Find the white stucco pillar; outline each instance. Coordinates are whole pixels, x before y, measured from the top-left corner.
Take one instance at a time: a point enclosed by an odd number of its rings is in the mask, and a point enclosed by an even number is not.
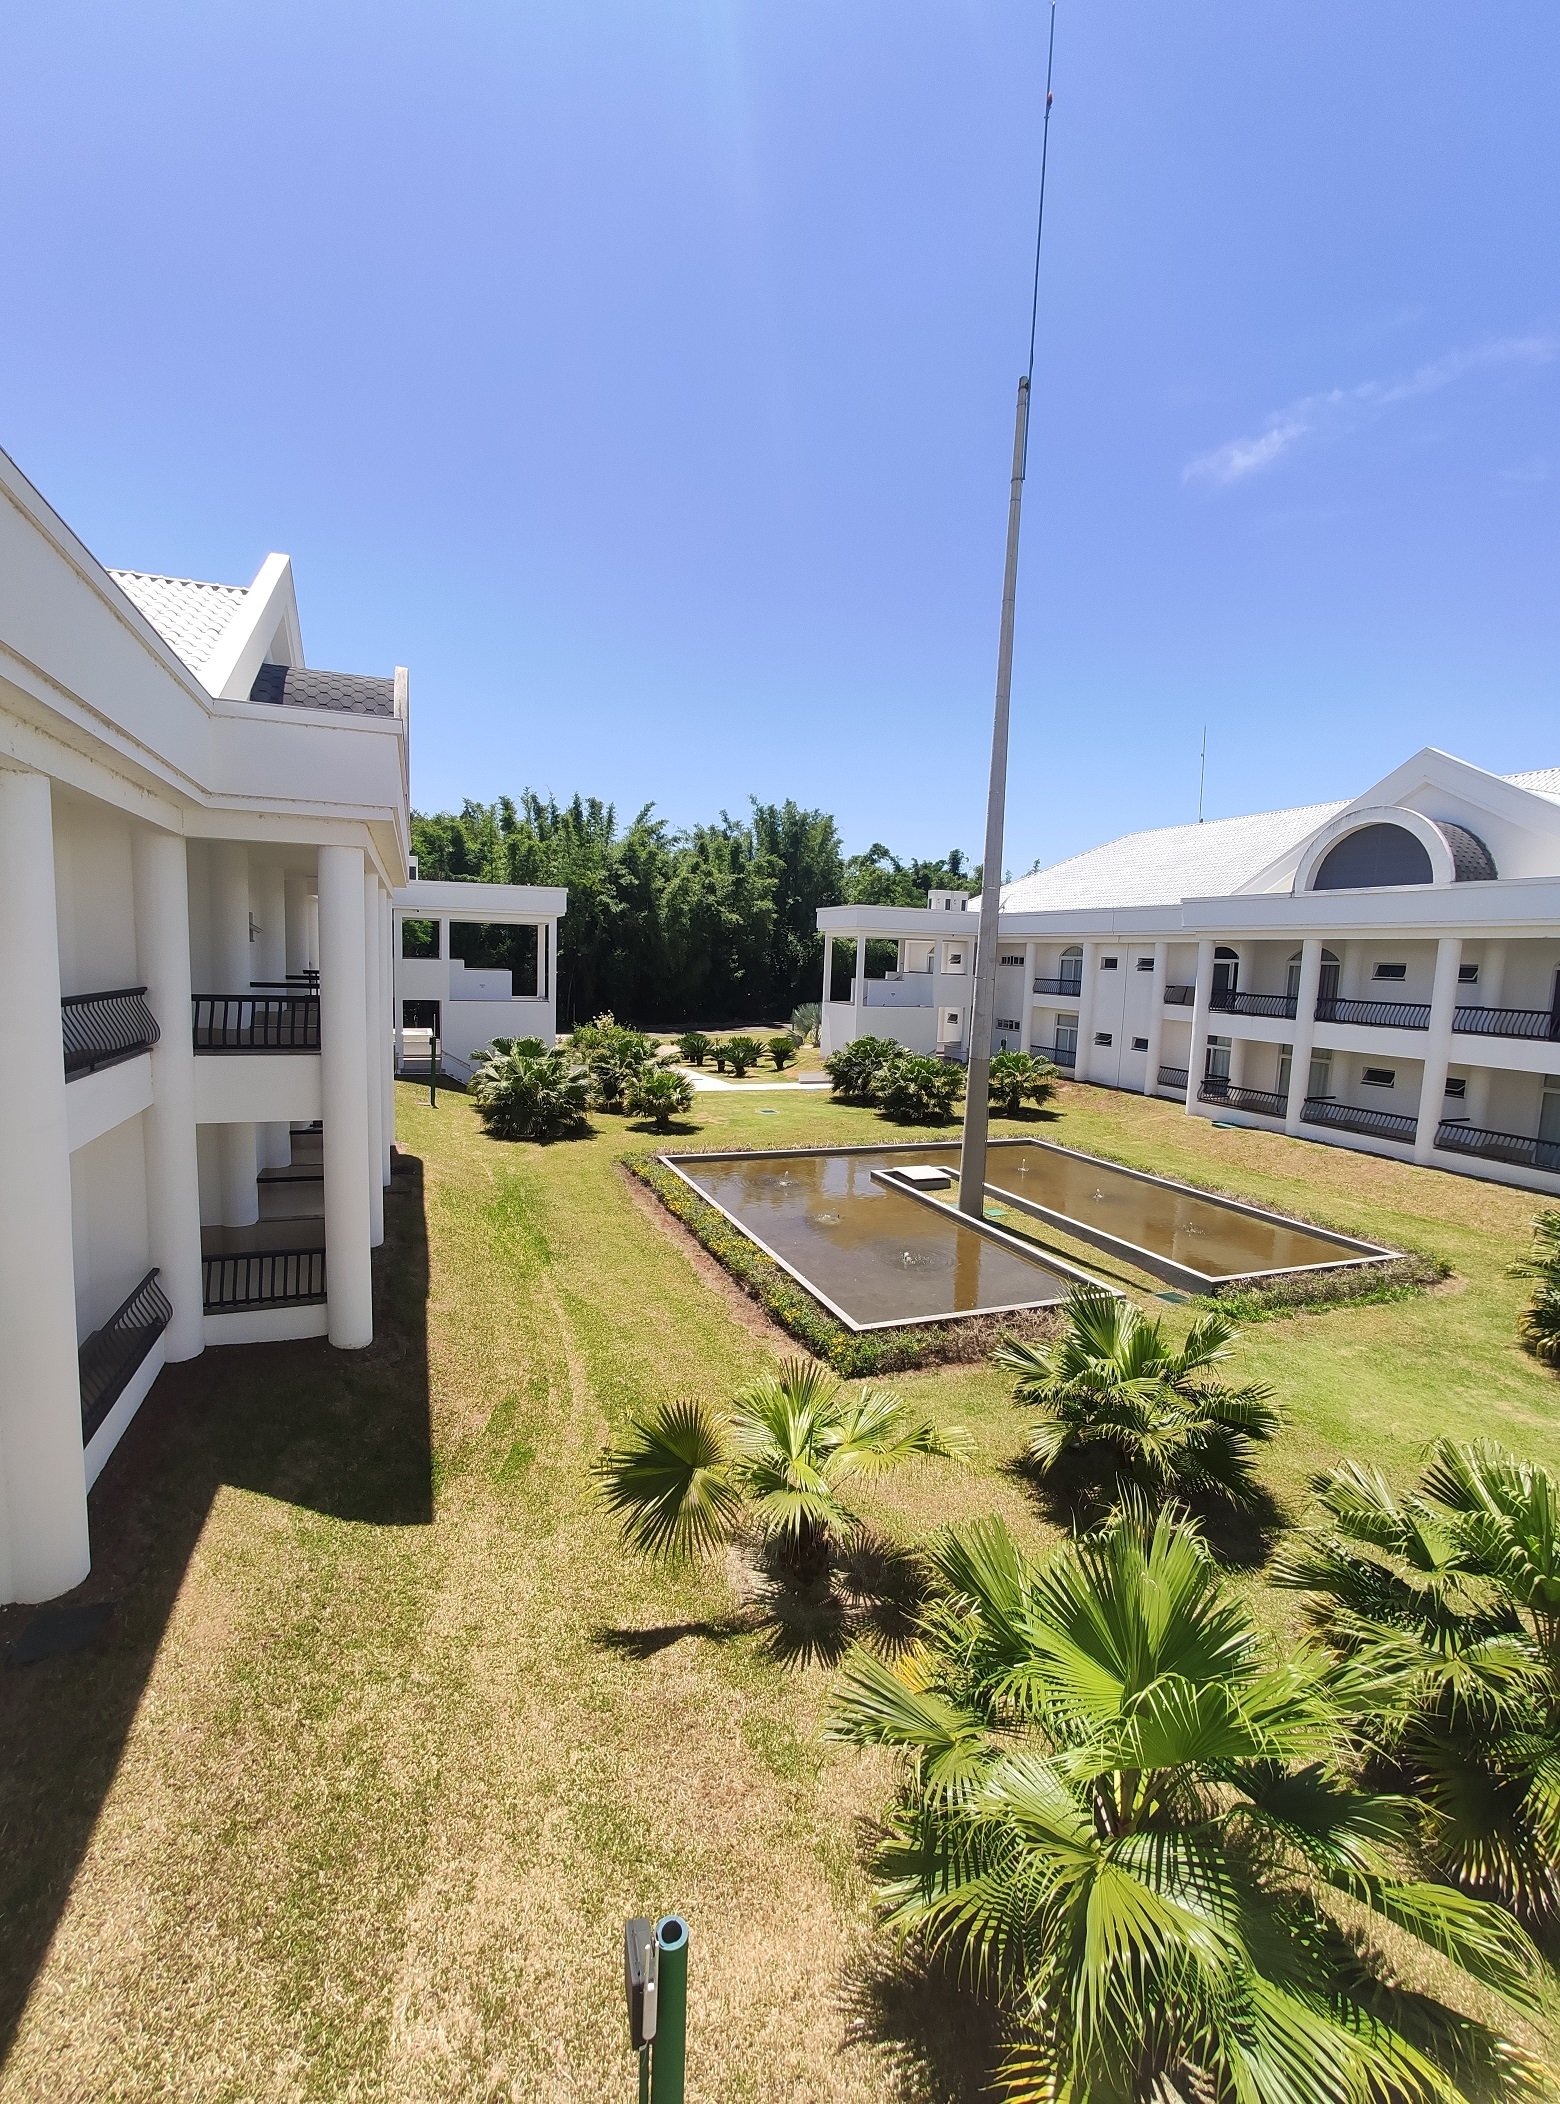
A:
[[[1168,946],[1165,941],[1156,941],[1153,946],[1153,971],[1150,979],[1148,1038],[1144,1094],[1152,1096],[1158,1092],[1158,1076],[1162,1053],[1164,997],[1166,981]]]
[[[380,1247],[384,1238],[383,1181],[381,1171],[383,1117],[382,1094],[382,972],[379,951],[380,918],[378,877],[372,869],[366,870],[363,885],[365,1021],[365,1094],[367,1125],[367,1166],[369,1182],[369,1246]]]
[[[1199,940],[1197,960],[1186,1098],[1186,1110],[1195,1114],[1200,1110],[1199,1088],[1203,1076],[1207,1050],[1206,1043],[1210,1015],[1209,1000],[1211,995],[1215,945],[1211,938]]]
[[[854,1006],[853,1037],[859,1037],[865,1033],[864,1011],[866,1000],[866,937],[859,934],[856,941],[855,974],[853,982],[853,1000]]]
[[[0,1450],[0,1600],[46,1600],[80,1583],[90,1568],[77,1349],[70,1171],[61,1029],[60,986],[50,783],[41,774],[0,771],[0,894],[9,903],[0,918],[0,1075]]]
[[[174,1313],[164,1336],[165,1355],[170,1362],[190,1359],[203,1349],[203,1280],[196,1140],[195,1056],[193,1051],[188,876],[185,841],[178,835],[146,827],[135,834],[133,867],[134,905],[138,970],[161,1035],[151,1054],[153,1100],[143,1119],[150,1254]]]
[[[1092,1062],[1095,998],[1098,976],[1099,943],[1085,940],[1081,946],[1082,952],[1076,1057],[1073,1077],[1080,1081],[1089,1079]]]
[[[294,979],[308,970],[309,939],[312,899],[309,879],[301,873],[288,873],[284,880],[284,916],[285,924],[283,976]]]
[[[251,892],[257,932],[253,948],[254,978],[261,981],[286,981],[286,876],[279,865],[257,861],[251,872]],[[285,1121],[274,1121],[256,1127],[257,1164],[261,1169],[286,1167],[291,1161],[290,1127]],[[271,998],[286,998],[279,984],[264,989]]]
[[[318,850],[318,908],[320,952],[322,1126],[329,1341],[342,1348],[361,1348],[373,1341],[370,1244],[364,863],[361,849],[326,845]]]
[[[1309,1088],[1309,1076],[1314,1046],[1315,1014],[1318,999],[1323,945],[1320,937],[1307,937],[1302,941],[1291,1054],[1290,1078],[1285,1115],[1285,1131],[1298,1136],[1303,1130],[1303,1111]]]
[[[210,848],[212,945],[216,980],[211,992],[229,997],[248,996],[254,975],[250,929],[251,902],[248,848],[242,843],[214,842]],[[220,1126],[221,1220],[227,1226],[247,1226],[258,1220],[258,1158],[256,1128],[252,1123],[230,1123]],[[231,1014],[249,1013],[235,1008]]]
[[[379,953],[382,978],[380,1035],[381,1109],[380,1153],[382,1188],[388,1188],[391,1179],[395,1121],[395,1091],[396,1049],[399,1033],[399,1005],[395,991],[392,902],[388,892],[381,889],[379,895]]]
[[[1457,1003],[1462,946],[1461,937],[1445,936],[1438,941],[1428,1026],[1425,1039],[1423,1072],[1414,1145],[1414,1160],[1429,1164],[1434,1158],[1436,1131],[1444,1112],[1446,1081],[1452,1050],[1453,1023]]]
[[[1034,1017],[1034,984],[1037,962],[1037,945],[1031,941],[1024,944],[1024,976],[1021,1011],[1021,1032],[1020,1051],[1027,1053],[1031,1050],[1035,1032]]]

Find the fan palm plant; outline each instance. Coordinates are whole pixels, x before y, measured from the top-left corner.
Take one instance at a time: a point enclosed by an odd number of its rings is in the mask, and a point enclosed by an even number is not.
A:
[[[1514,1459],[1494,1445],[1442,1442],[1417,1490],[1400,1499],[1377,1471],[1346,1464],[1317,1480],[1324,1519],[1278,1558],[1276,1582],[1311,1591],[1313,1617],[1337,1656],[1399,1668],[1402,1689],[1395,1700],[1358,1720],[1359,1734],[1380,1774],[1404,1788],[1420,1808],[1424,1846],[1439,1868],[1465,1890],[1498,1900],[1532,1927],[1552,1931],[1560,1921],[1560,1485],[1547,1470]]]
[[[1560,1210],[1546,1209],[1534,1219],[1532,1247],[1526,1257],[1511,1267],[1511,1275],[1536,1281],[1533,1298],[1519,1318],[1519,1331],[1528,1349],[1544,1363],[1560,1368]]]
[[[494,1039],[474,1061],[468,1089],[489,1132],[504,1139],[545,1141],[586,1130],[589,1079],[584,1068],[562,1049],[547,1049],[538,1037]]]
[[[1221,2104],[1398,2104],[1543,2094],[1541,2070],[1495,2029],[1398,1980],[1404,1938],[1458,1967],[1521,2011],[1536,2006],[1536,1956],[1520,1927],[1497,1906],[1400,1873],[1405,1806],[1351,1784],[1341,1767],[1340,1705],[1359,1701],[1366,1672],[1306,1646],[1271,1657],[1248,1606],[1229,1590],[1193,1523],[1134,1499],[1100,1532],[1031,1560],[996,1518],[944,1533],[930,1551],[941,1596],[924,1621],[922,1643],[892,1666],[861,1650],[851,1653],[831,1713],[832,1737],[901,1751],[910,1773],[879,1858],[880,1889],[893,1927],[956,1959],[1003,1997],[1015,2034],[1004,2074],[1012,2099],[1041,2104],[1154,2104],[1185,2097]]]
[[[1166,1341],[1161,1322],[1148,1320],[1131,1302],[1096,1287],[1079,1286],[1064,1305],[1065,1332],[1054,1345],[1005,1340],[994,1355],[997,1363],[1015,1376],[1015,1397],[1044,1413],[1027,1442],[1028,1455],[1044,1475],[1068,1457],[1101,1450],[1117,1480],[1133,1484],[1150,1497],[1210,1495],[1247,1510],[1263,1502],[1253,1465],[1256,1444],[1271,1438],[1281,1422],[1266,1385],[1227,1386],[1214,1371],[1231,1354],[1238,1332],[1217,1310],[1198,1318],[1178,1347]]]
[[[627,1540],[646,1554],[705,1553],[730,1539],[747,1518],[800,1574],[817,1574],[859,1523],[842,1496],[848,1483],[917,1456],[963,1457],[969,1444],[961,1427],[940,1428],[887,1391],[869,1386],[849,1395],[833,1375],[813,1362],[793,1357],[737,1393],[725,1420],[697,1401],[672,1401],[631,1422],[625,1440],[602,1455],[595,1469],[608,1505],[621,1515]]]

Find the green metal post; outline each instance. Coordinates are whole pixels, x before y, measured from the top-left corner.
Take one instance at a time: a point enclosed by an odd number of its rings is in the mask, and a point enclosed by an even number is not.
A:
[[[429,1077],[430,1107],[436,1107],[437,1093],[437,1080],[439,1064],[439,1035],[436,1027],[430,1033],[430,1072]]]
[[[651,2064],[650,2104],[683,2104],[686,2032],[686,1988],[689,1929],[684,1919],[670,1914],[657,1922],[655,1934],[659,1955],[656,2029],[650,2056]]]

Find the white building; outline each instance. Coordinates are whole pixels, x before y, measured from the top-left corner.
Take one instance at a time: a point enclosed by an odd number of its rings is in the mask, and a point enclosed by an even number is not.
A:
[[[1003,892],[994,1047],[1047,1053],[1078,1079],[1185,1100],[1187,1111],[1560,1193],[1560,767],[1502,778],[1428,748],[1353,800],[1134,834],[1010,884]],[[892,1038],[914,1050],[963,1057],[978,918],[958,894],[933,894],[926,910],[836,906],[818,913],[820,930],[856,944],[850,1000],[829,1000],[832,944],[826,944],[824,1050],[866,1033]],[[869,943],[894,943],[893,965],[874,976]]]
[[[394,989],[397,1069],[405,1064],[407,1033],[434,1033],[443,1068],[462,1081],[468,1079],[475,1056],[496,1037],[539,1037],[550,1047],[556,1040],[557,929],[568,900],[562,887],[422,880],[398,889],[395,895]]]
[[[0,455],[0,1247],[0,1599],[43,1600],[78,1583],[89,1568],[86,1493],[162,1365],[222,1343],[321,1334],[347,1349],[372,1340],[371,1250],[381,1239],[392,1142],[391,897],[408,875],[407,677],[357,677],[306,668],[288,560],[272,554],[247,587],[104,570],[10,462]]]

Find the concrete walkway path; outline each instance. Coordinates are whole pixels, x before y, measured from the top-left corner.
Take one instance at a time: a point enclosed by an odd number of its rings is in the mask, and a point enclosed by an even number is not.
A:
[[[827,1092],[832,1084],[826,1079],[810,1080],[736,1081],[706,1070],[680,1064],[674,1069],[688,1078],[696,1092],[764,1092],[781,1090]]]

